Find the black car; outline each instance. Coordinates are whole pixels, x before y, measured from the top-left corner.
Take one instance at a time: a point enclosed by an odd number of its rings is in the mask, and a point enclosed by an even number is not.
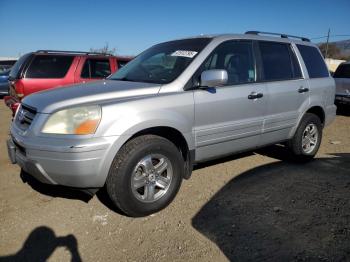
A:
[[[7,95],[9,94],[9,84],[8,80],[10,71],[10,69],[7,69],[7,70],[0,72],[0,96]]]

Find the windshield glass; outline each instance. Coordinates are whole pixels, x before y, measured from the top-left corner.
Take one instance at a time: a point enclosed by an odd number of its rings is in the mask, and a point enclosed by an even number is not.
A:
[[[21,71],[26,63],[27,61],[27,57],[28,59],[31,54],[31,52],[20,57],[16,62],[11,69],[9,76],[12,79],[18,79],[20,76]]]
[[[193,60],[204,48],[208,44],[211,39],[209,38],[193,38],[195,39],[178,40],[155,45],[142,53],[119,70],[108,79],[115,80],[164,84],[169,83],[176,79],[187,67]]]
[[[334,74],[334,78],[350,78],[350,64],[341,64],[337,69]]]

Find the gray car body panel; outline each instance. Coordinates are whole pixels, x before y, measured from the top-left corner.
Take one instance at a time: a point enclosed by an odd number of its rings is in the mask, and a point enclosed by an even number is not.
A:
[[[160,85],[154,84],[129,82],[125,81],[104,80],[102,81],[97,81],[89,83],[66,86],[50,90],[45,90],[26,97],[23,102],[29,105],[34,105],[38,112],[43,113],[51,113],[63,108],[78,105],[107,103],[111,100],[115,101],[117,100],[130,99],[134,97],[156,94],[159,93]]]
[[[25,156],[18,152],[18,164],[37,178],[47,183],[85,188],[104,186],[113,159],[123,145],[137,133],[150,128],[167,127],[179,131],[185,139],[189,150],[195,151],[195,163],[237,152],[251,149],[286,140],[292,137],[303,115],[313,106],[322,108],[326,116],[325,124],[329,124],[335,117],[334,94],[335,90],[334,81],[331,77],[309,80],[307,71],[295,44],[314,45],[308,42],[280,38],[249,35],[215,35],[212,40],[195,58],[179,77],[169,84],[162,85],[132,82],[107,80],[45,91],[28,96],[22,103],[36,108],[38,112],[29,128],[25,132],[12,123],[11,132],[12,140],[27,150]],[[290,43],[298,58],[303,75],[303,79],[283,81],[253,83],[231,86],[217,87],[215,93],[200,89],[184,90],[185,86],[199,67],[208,56],[220,43],[237,39],[263,40]],[[93,104],[101,105],[102,110],[102,119],[94,135],[54,135],[41,133],[41,129],[52,113],[67,108]],[[248,100],[247,96],[252,92],[263,92],[264,98],[256,100]],[[301,94],[297,92],[300,87],[308,87],[310,92]]]

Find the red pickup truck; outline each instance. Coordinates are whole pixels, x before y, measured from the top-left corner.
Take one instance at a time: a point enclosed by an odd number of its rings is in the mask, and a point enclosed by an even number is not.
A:
[[[4,97],[4,101],[14,114],[22,99],[29,94],[51,88],[64,86],[76,83],[82,83],[104,79],[105,78],[119,69],[132,59],[131,57],[114,56],[97,53],[84,52],[40,50],[38,51],[29,53],[22,56],[15,64],[12,68],[9,77],[10,84],[9,91],[9,96]]]

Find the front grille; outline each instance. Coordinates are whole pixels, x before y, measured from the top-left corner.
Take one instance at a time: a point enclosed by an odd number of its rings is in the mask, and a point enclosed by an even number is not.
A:
[[[16,117],[16,124],[20,129],[24,130],[28,129],[35,117],[37,112],[36,113],[36,109],[33,108],[26,105],[22,104],[18,110]]]

